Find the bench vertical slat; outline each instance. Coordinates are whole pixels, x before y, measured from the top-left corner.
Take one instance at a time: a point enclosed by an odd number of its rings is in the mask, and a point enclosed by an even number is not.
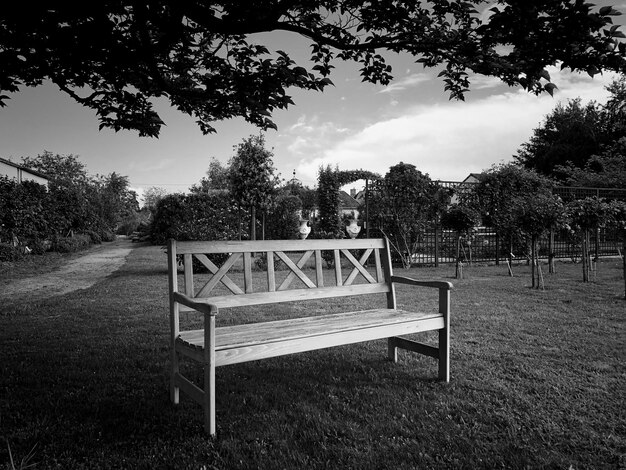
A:
[[[317,286],[320,287],[324,287],[324,283],[323,268],[322,261],[321,250],[315,250],[315,260],[316,278]]]
[[[377,282],[382,282],[383,278],[383,273],[382,269],[381,264],[380,250],[376,249],[375,251],[374,249],[375,266],[376,272],[376,278]]]
[[[385,244],[385,248],[381,251],[384,276],[385,283],[389,285],[390,288],[387,294],[387,307],[391,309],[397,309],[395,286],[391,279],[393,272],[390,249],[387,241]]]
[[[176,385],[176,377],[179,372],[179,367],[178,356],[175,345],[177,339],[180,333],[179,314],[179,304],[173,299],[173,293],[178,291],[177,267],[176,250],[176,242],[173,240],[168,240],[168,276],[170,319],[170,329],[171,333],[170,340],[170,353],[171,367],[170,371],[171,375],[170,380],[170,398],[173,404],[179,404],[180,389]]]
[[[194,257],[190,254],[183,255],[184,261],[184,288],[185,294],[190,295],[188,296],[194,297],[193,267],[192,258]]]
[[[336,250],[333,250],[334,256],[334,263],[335,271],[336,285],[338,286],[342,286],[343,284],[341,265],[340,251],[338,249],[334,249]]]
[[[243,252],[244,262],[244,287],[245,293],[253,293],[252,273],[251,264],[252,253],[248,252]]]
[[[268,292],[275,292],[276,290],[275,268],[274,259],[274,252],[269,250],[266,254],[267,266]]]
[[[386,295],[387,297],[387,307],[391,309],[396,309],[397,305],[395,289],[395,284],[390,280],[393,274],[391,256],[389,245],[387,240],[385,238],[385,247],[381,250],[380,257],[377,261],[381,262],[385,283],[389,285],[390,288]],[[388,359],[395,363],[398,360],[397,345],[392,338],[387,339],[388,345]]]

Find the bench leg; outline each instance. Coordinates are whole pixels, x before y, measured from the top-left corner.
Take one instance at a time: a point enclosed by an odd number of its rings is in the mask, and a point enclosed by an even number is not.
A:
[[[179,357],[173,346],[171,352],[170,389],[170,394],[171,402],[175,405],[179,404],[180,396],[180,390],[176,383],[176,377],[179,372]]]
[[[439,369],[438,374],[439,380],[446,382],[450,382],[450,359],[449,354],[450,350],[449,345],[450,340],[449,335],[449,331],[448,327],[443,329],[439,330],[439,342],[438,346],[439,354]]]
[[[204,424],[205,432],[212,437],[216,437],[216,416],[215,393],[215,314],[213,313],[205,315],[204,344],[204,388],[203,398],[204,420]]]
[[[215,368],[214,363],[204,365],[204,392],[203,397],[204,419],[204,428],[206,433],[213,437],[216,435],[216,418],[215,395]]]
[[[398,361],[398,348],[396,344],[395,338],[391,337],[392,338],[388,338],[388,359],[392,362],[397,363]]]

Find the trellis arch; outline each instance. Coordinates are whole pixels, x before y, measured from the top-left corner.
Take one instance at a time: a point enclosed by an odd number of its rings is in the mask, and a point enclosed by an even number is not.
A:
[[[320,169],[318,175],[318,186],[317,190],[319,213],[319,224],[318,235],[322,238],[341,238],[343,229],[339,215],[339,191],[342,186],[361,179],[368,181],[381,179],[381,176],[376,173],[361,169],[357,170],[340,170],[336,167],[334,170],[329,165]]]

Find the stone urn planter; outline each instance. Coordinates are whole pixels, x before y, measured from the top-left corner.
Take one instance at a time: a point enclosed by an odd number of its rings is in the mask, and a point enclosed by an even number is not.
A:
[[[346,231],[349,236],[353,239],[357,237],[361,230],[361,226],[359,226],[356,219],[351,219],[346,227]]]
[[[298,238],[303,240],[307,238],[307,237],[311,231],[311,227],[308,225],[309,221],[310,220],[304,219],[300,221],[300,225],[298,229]]]

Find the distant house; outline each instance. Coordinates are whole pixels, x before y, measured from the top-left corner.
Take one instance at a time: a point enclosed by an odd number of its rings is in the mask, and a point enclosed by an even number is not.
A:
[[[360,203],[354,198],[355,190],[351,190],[353,196],[344,191],[339,191],[339,210],[341,216],[353,216],[354,218],[358,218],[359,212]]]
[[[473,184],[480,183],[483,179],[485,174],[481,173],[471,173],[460,183],[463,184]]]
[[[25,181],[32,181],[42,185],[48,187],[49,179],[45,174],[28,168],[6,159],[0,158],[0,175],[6,176],[11,179],[16,179],[19,184]]]
[[[481,182],[484,177],[484,173],[470,173],[466,178],[455,187],[455,192],[451,199],[450,204],[455,204],[459,202],[458,192],[464,189],[470,188],[474,185]]]
[[[339,194],[339,213],[340,217],[345,217],[343,216],[358,218],[359,214],[359,208],[361,204],[352,196],[346,192],[340,189]],[[309,215],[314,218],[319,218],[319,209],[316,205]],[[299,216],[304,217],[301,211],[299,211]]]

